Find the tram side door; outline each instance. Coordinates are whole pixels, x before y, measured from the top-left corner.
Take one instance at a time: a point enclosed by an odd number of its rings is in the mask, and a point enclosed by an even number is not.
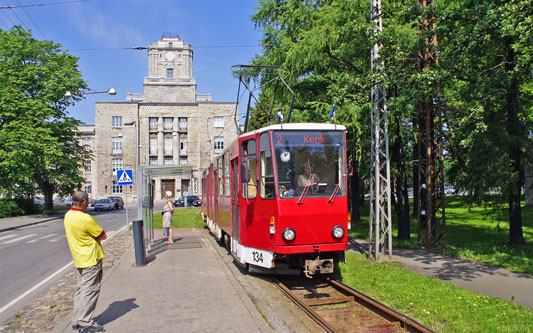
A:
[[[213,174],[214,190],[213,201],[214,215],[213,222],[218,223],[219,223],[218,214],[218,203],[219,187],[218,170],[214,170]]]
[[[240,230],[239,207],[239,184],[240,186],[239,177],[239,167],[238,158],[234,158],[231,162],[231,198],[232,225],[232,234],[235,240],[240,243]],[[235,252],[236,252],[236,249],[231,249]]]

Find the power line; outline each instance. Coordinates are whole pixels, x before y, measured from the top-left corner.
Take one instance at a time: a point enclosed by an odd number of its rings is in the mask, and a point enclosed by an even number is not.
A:
[[[13,26],[14,24],[9,17],[5,12],[2,12],[6,18],[10,21]],[[2,20],[2,23],[7,27],[5,28],[9,29],[8,26],[9,25],[6,25]]]
[[[79,48],[65,49],[68,51],[115,51],[134,50],[147,50],[150,48],[146,47],[123,47],[121,48]],[[225,48],[236,47],[250,47],[248,46],[204,46],[204,48],[222,48],[227,47]],[[14,49],[10,49],[9,51],[18,52],[23,52],[28,50],[26,50]],[[15,24],[10,20],[13,25]],[[260,47],[259,45],[256,47]]]
[[[67,1],[51,3],[41,4],[32,4],[26,5],[12,6],[8,5],[8,3],[6,7],[0,7],[0,10],[20,8],[29,7],[34,7],[55,5],[59,5],[73,3],[85,2],[90,1],[94,1],[92,0],[73,0],[71,1]]]
[[[12,25],[16,25],[15,24],[8,15],[4,12],[2,12],[11,23]]]
[[[257,47],[261,47],[264,45],[260,45],[258,44],[256,45],[218,45],[208,46],[210,45],[204,46],[193,46],[195,49],[200,48],[246,48]]]
[[[19,0],[16,0],[19,5],[22,9],[26,15],[31,21],[45,39],[49,39],[46,36],[39,27],[36,23],[31,17],[25,9],[20,3]]]
[[[13,15],[18,19],[26,30],[30,30],[29,29],[26,25],[20,18],[16,13],[15,11],[12,11]]]

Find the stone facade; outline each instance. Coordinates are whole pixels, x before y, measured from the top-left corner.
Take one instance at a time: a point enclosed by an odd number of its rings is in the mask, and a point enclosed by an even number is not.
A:
[[[93,159],[89,159],[84,161],[81,171],[86,181],[82,189],[88,193],[90,198],[93,198],[93,194],[92,187],[95,182],[95,177],[96,173],[94,172],[96,165],[94,159],[96,155],[95,146],[95,125],[80,125],[76,128],[81,135],[79,139],[80,145],[84,146],[86,150],[90,151],[93,156]]]
[[[116,169],[133,169],[134,180],[137,179],[135,168],[138,159],[139,166],[152,165],[193,165],[192,175],[183,176],[163,177],[154,180],[154,199],[161,199],[164,191],[172,190],[176,198],[186,192],[193,194],[201,194],[201,172],[218,152],[237,138],[233,116],[236,110],[236,104],[229,102],[212,102],[210,95],[196,95],[196,81],[192,76],[192,47],[176,37],[163,37],[159,42],[150,44],[148,54],[148,76],[144,80],[144,94],[128,94],[125,102],[96,102],[94,153],[94,166],[90,175],[86,175],[92,186],[92,197],[97,199],[113,195],[125,196],[127,190],[128,201],[136,200],[136,184],[121,187],[116,185]],[[136,152],[136,142],[138,138],[138,152]]]

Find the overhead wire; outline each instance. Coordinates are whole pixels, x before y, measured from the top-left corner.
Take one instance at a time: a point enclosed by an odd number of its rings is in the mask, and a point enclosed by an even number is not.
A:
[[[4,21],[0,19],[0,23],[7,29],[9,29],[9,26],[3,22]]]
[[[29,30],[25,23],[21,20],[14,10],[11,11],[12,13],[18,20],[26,30]],[[7,0],[4,0],[4,4],[5,2],[8,7],[9,5],[8,3]],[[13,5],[12,7],[14,7]]]
[[[16,0],[16,1],[20,6],[21,8],[28,17],[33,24],[45,39],[48,39],[44,33],[42,31],[37,24],[31,17],[25,9],[20,3],[19,0]]]
[[[94,0],[72,0],[70,1],[66,1],[50,3],[38,4],[21,5],[17,6],[11,6],[8,4],[7,3],[7,7],[0,7],[0,10],[12,9],[16,8],[33,7],[46,6],[55,5],[59,5],[71,3],[75,3],[92,1]]]
[[[7,14],[3,11],[2,12],[7,19],[11,22],[11,25],[15,25],[15,24]]]

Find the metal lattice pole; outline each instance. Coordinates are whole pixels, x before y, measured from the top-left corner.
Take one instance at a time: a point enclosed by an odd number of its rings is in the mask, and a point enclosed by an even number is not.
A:
[[[371,100],[372,104],[371,139],[371,160],[370,183],[370,215],[369,232],[370,236],[369,249],[369,255],[377,259],[383,258],[385,254],[385,248],[388,247],[388,252],[389,258],[392,257],[391,185],[390,178],[390,165],[388,139],[388,128],[386,102],[386,93],[385,86],[379,82],[379,74],[382,73],[384,66],[379,54],[381,46],[380,42],[375,43],[371,52],[371,63],[372,69],[376,77],[373,84]],[[375,25],[374,32],[375,37],[382,31],[381,4],[381,0],[371,0],[371,17]]]

